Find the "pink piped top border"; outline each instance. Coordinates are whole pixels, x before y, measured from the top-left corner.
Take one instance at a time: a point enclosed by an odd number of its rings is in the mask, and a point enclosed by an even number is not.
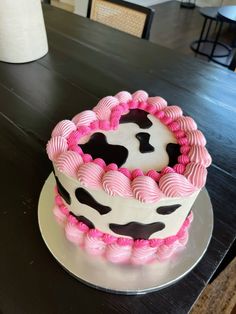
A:
[[[198,130],[195,122],[191,117],[183,116],[181,108],[177,106],[168,106],[166,101],[162,98],[158,96],[154,97],[149,97],[145,91],[137,91],[132,95],[127,92],[120,92],[113,97],[108,96],[100,100],[93,110],[86,110],[78,114],[71,120],[64,120],[58,123],[52,132],[52,136],[47,145],[47,152],[49,157],[53,162],[55,167],[63,173],[79,180],[81,184],[88,188],[97,189],[101,188],[110,195],[114,196],[133,197],[142,202],[151,203],[159,201],[162,197],[181,197],[188,196],[205,185],[207,174],[206,168],[211,164],[211,158],[205,146],[206,140],[203,134]],[[88,154],[84,154],[78,143],[82,137],[98,130],[114,130],[118,128],[121,116],[136,108],[143,110],[147,112],[155,117],[168,127],[175,137],[180,145],[181,154],[178,158],[178,163],[172,167],[164,167],[160,173],[154,169],[150,169],[145,173],[140,169],[135,169],[132,171],[123,167],[119,168],[114,163],[107,165],[103,159],[98,158],[93,160],[92,156]]]

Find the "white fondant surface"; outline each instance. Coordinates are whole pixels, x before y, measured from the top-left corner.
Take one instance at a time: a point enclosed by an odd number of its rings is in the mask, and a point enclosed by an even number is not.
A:
[[[122,145],[127,148],[129,152],[128,157],[126,161],[122,166],[127,168],[131,170],[139,168],[145,171],[152,169],[159,171],[164,167],[168,165],[169,161],[168,155],[166,151],[166,147],[168,143],[177,143],[177,142],[171,131],[155,117],[149,114],[147,117],[150,119],[153,124],[150,128],[146,129],[141,129],[137,124],[133,123],[128,123],[120,124],[117,130],[112,131],[96,131],[104,134],[107,138],[107,142],[110,144]],[[154,152],[142,153],[140,152],[139,147],[140,144],[138,140],[135,135],[140,132],[144,132],[150,134],[150,139],[149,143],[155,148]],[[87,143],[92,134],[84,137],[78,142],[81,144]]]
[[[144,224],[156,222],[163,222],[166,227],[162,230],[152,234],[149,238],[165,238],[174,235],[178,232],[187,216],[199,192],[200,191],[194,192],[190,197],[172,198],[165,198],[158,202],[152,204],[142,203],[134,198],[125,198],[117,196],[109,196],[102,188],[98,190],[94,190],[83,187],[78,180],[69,177],[55,169],[56,174],[64,188],[68,191],[71,197],[71,205],[66,206],[76,215],[81,215],[89,219],[95,226],[98,230],[117,236],[121,236],[111,231],[109,227],[109,223],[122,224],[126,224],[130,222],[138,222]],[[89,206],[80,203],[75,196],[75,190],[80,187],[82,187],[91,194],[94,199],[101,204],[113,208],[110,212],[104,215],[100,215],[97,211]],[[156,209],[161,206],[173,205],[174,204],[180,204],[181,206],[174,213],[167,215],[161,215],[156,212]]]

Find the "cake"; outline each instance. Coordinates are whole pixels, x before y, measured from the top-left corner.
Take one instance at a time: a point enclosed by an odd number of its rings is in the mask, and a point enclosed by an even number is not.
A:
[[[47,144],[47,154],[53,165],[56,183],[55,192],[55,204],[53,212],[58,223],[64,228],[66,237],[75,246],[92,255],[101,256],[112,263],[128,263],[139,265],[168,259],[180,249],[184,248],[188,240],[188,232],[193,216],[191,208],[206,181],[208,167],[211,163],[211,158],[206,148],[206,139],[191,117],[183,115],[181,108],[175,105],[169,105],[161,96],[149,97],[145,91],[138,91],[133,94],[123,91],[113,96],[103,97],[92,110],[86,110],[77,114],[73,119],[60,121],[55,127]]]

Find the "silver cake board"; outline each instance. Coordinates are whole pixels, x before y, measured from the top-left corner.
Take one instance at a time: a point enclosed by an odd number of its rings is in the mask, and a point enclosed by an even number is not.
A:
[[[38,219],[41,234],[49,250],[57,261],[72,275],[82,282],[92,287],[114,293],[127,294],[142,294],[161,289],[170,285],[178,281],[193,269],[203,256],[207,248],[211,238],[213,227],[213,214],[211,202],[206,188],[201,191],[192,208],[194,218],[189,230],[189,240],[185,248],[177,253],[168,260],[163,262],[156,262],[146,265],[141,266],[112,264],[101,257],[94,257],[88,254],[78,247],[68,241],[65,236],[63,227],[58,224],[55,219],[52,210],[54,203],[54,194],[55,180],[52,172],[44,184],[41,192],[38,205]]]

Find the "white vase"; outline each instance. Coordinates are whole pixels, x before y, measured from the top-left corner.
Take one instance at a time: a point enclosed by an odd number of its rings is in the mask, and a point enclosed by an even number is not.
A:
[[[45,55],[48,51],[47,39],[41,5],[41,0],[0,0],[0,61],[3,61],[13,63],[21,63],[33,61]]]

